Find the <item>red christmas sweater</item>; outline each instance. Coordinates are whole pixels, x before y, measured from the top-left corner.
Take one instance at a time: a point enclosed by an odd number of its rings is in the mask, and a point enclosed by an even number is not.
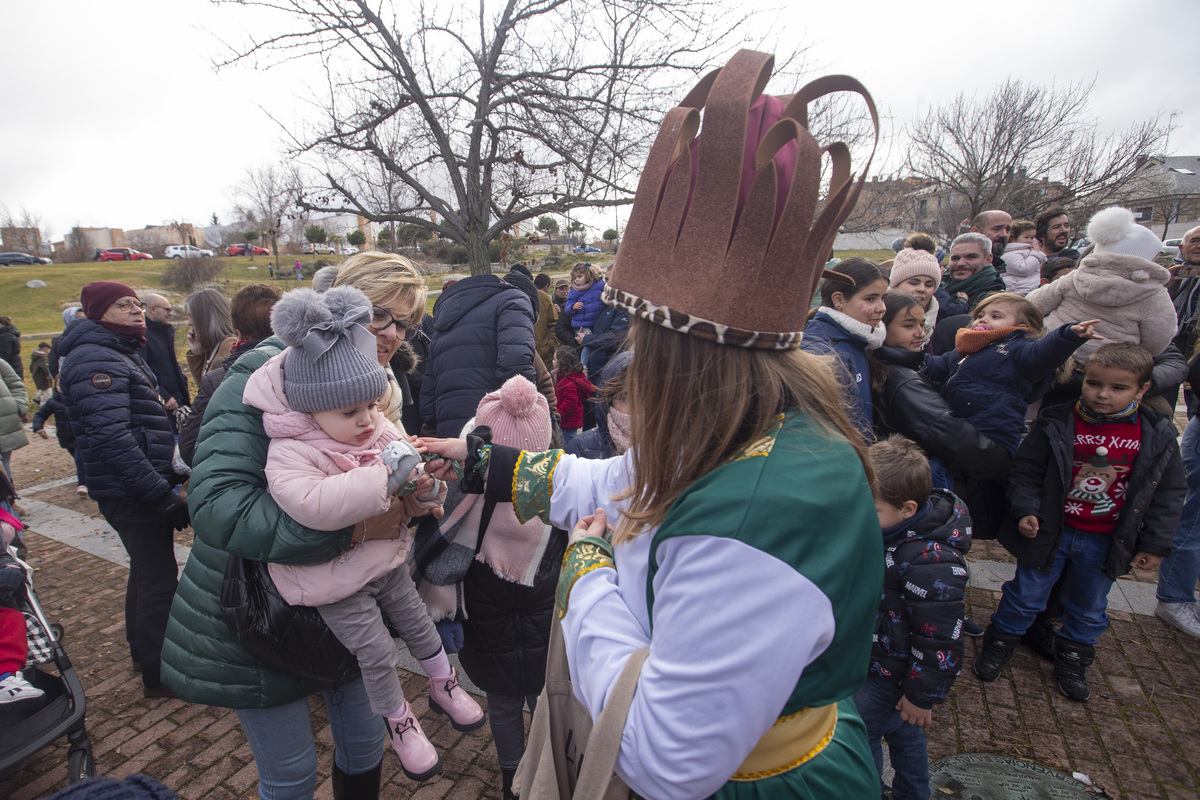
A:
[[[1140,425],[1135,414],[1132,420],[1096,424],[1087,422],[1075,411],[1075,428],[1074,453],[1071,486],[1067,492],[1064,507],[1064,522],[1075,529],[1088,532],[1111,534],[1115,528],[1125,501],[1129,474],[1140,450]]]

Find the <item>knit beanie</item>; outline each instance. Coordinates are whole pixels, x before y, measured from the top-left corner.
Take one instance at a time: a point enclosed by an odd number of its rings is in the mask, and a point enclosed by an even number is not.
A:
[[[310,289],[298,289],[284,295],[270,312],[273,331],[289,348],[284,356],[282,388],[288,404],[295,410],[310,413],[347,408],[376,400],[386,392],[388,380],[383,367],[378,363],[376,339],[365,326],[371,317],[371,303],[361,291],[348,285],[319,294]]]
[[[1148,229],[1136,223],[1133,212],[1127,208],[1111,207],[1096,213],[1088,224],[1087,235],[1095,244],[1094,254],[1109,253],[1131,255],[1152,261],[1161,253],[1162,241]]]
[[[97,281],[84,286],[81,293],[81,303],[86,317],[90,320],[98,322],[113,303],[124,297],[137,297],[137,293],[131,288],[124,284],[113,281]]]
[[[519,375],[507,380],[499,390],[488,394],[480,401],[475,418],[476,425],[487,425],[491,430],[494,443],[531,451],[542,451],[548,448],[551,440],[551,426],[548,402],[531,381]]]
[[[932,278],[935,283],[935,290],[940,286],[941,278],[941,268],[935,256],[927,251],[910,248],[904,248],[899,251],[895,257],[890,274],[890,287],[894,288],[910,278],[920,276]]]

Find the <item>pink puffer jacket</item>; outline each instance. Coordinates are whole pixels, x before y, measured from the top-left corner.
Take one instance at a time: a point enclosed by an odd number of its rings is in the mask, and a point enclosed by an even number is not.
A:
[[[391,501],[386,489],[388,471],[378,456],[384,447],[400,435],[381,413],[375,437],[364,446],[345,445],[330,438],[308,413],[294,411],[287,403],[282,390],[282,354],[269,360],[247,380],[242,401],[263,411],[263,427],[272,439],[265,469],[270,494],[283,511],[303,525],[319,530],[336,531],[386,512]],[[407,526],[400,526],[394,539],[369,539],[323,564],[296,566],[270,563],[269,572],[283,598],[292,605],[320,606],[345,598],[404,564],[413,540]]]

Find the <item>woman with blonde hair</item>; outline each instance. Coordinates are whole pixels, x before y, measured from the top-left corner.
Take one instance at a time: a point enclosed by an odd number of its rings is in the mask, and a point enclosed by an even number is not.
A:
[[[249,375],[285,348],[274,336],[239,358],[212,396],[198,440],[189,493],[195,540],[172,607],[163,654],[163,679],[186,701],[235,709],[252,748],[258,769],[261,798],[312,798],[318,776],[308,696],[321,688],[310,680],[263,666],[238,643],[224,620],[219,601],[226,566],[231,556],[290,564],[315,564],[329,561],[366,538],[393,538],[413,518],[433,509],[411,498],[427,495],[431,480],[423,477],[417,493],[403,500],[393,499],[389,512],[333,533],[309,529],[284,514],[268,492],[264,473],[269,439],[263,427],[262,412],[241,402]],[[344,260],[335,284],[359,287],[372,303],[372,319],[367,329],[375,336],[377,358],[384,367],[424,314],[426,291],[422,279],[407,258],[365,252]],[[385,727],[382,718],[372,714],[361,676],[324,691],[335,747],[332,777],[334,798],[378,798]],[[391,379],[381,404],[388,418],[399,427],[399,387]],[[425,630],[421,639],[430,649],[442,647],[439,637]]]
[[[865,92],[853,78],[827,78],[803,88],[787,102],[761,93],[772,68],[771,56],[742,50],[668,114],[645,169],[604,301],[631,311],[630,344],[636,354],[626,372],[631,448],[621,457],[588,461],[553,450],[538,454],[495,445],[483,434],[461,440],[419,440],[417,448],[462,462],[463,486],[500,503],[510,496],[519,520],[535,517],[572,532],[557,591],[557,605],[575,696],[595,718],[634,652],[647,647],[614,769],[635,794],[656,799],[810,797],[879,798],[880,785],[852,695],[865,679],[882,573],[882,549],[861,436],[851,423],[830,360],[797,349],[811,295],[839,222],[850,212],[858,192],[837,145],[839,175],[820,214],[815,187],[822,149],[804,127],[806,103],[834,90]],[[440,477],[454,474],[451,463],[436,458],[427,465]]]

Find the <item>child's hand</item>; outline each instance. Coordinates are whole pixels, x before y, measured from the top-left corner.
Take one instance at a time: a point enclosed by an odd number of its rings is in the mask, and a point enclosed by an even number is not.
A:
[[[1070,330],[1082,338],[1087,339],[1093,339],[1098,341],[1105,340],[1104,336],[1095,332],[1094,328],[1101,320],[1095,319],[1078,323],[1078,324],[1071,326]]]
[[[435,454],[442,457],[426,463],[425,472],[430,475],[443,481],[459,479],[455,471],[454,466],[451,460],[463,463],[467,456],[467,444],[464,440],[456,439],[416,438],[411,442],[419,453]]]
[[[902,720],[907,723],[923,727],[932,721],[932,709],[924,709],[912,703],[906,697],[902,696],[896,706],[896,709],[900,711]]]
[[[572,543],[584,537],[610,538],[606,515],[603,509],[597,508],[594,514],[586,516],[580,519],[571,533],[569,541]]]
[[[46,439],[50,438],[48,433],[47,433],[44,428],[38,430],[37,433],[41,438]]]
[[[964,301],[969,300],[969,295],[963,292],[959,292],[955,295]]]
[[[1039,530],[1039,519],[1035,516],[1031,515],[1022,518],[1018,524],[1018,528],[1021,534],[1028,538],[1035,538]]]
[[[1148,553],[1139,550],[1135,555],[1131,563],[1132,567],[1139,569],[1146,570],[1154,569],[1158,567],[1162,560],[1162,556]]]
[[[573,310],[581,310],[584,308],[584,304],[581,302],[576,302],[572,307]]]

